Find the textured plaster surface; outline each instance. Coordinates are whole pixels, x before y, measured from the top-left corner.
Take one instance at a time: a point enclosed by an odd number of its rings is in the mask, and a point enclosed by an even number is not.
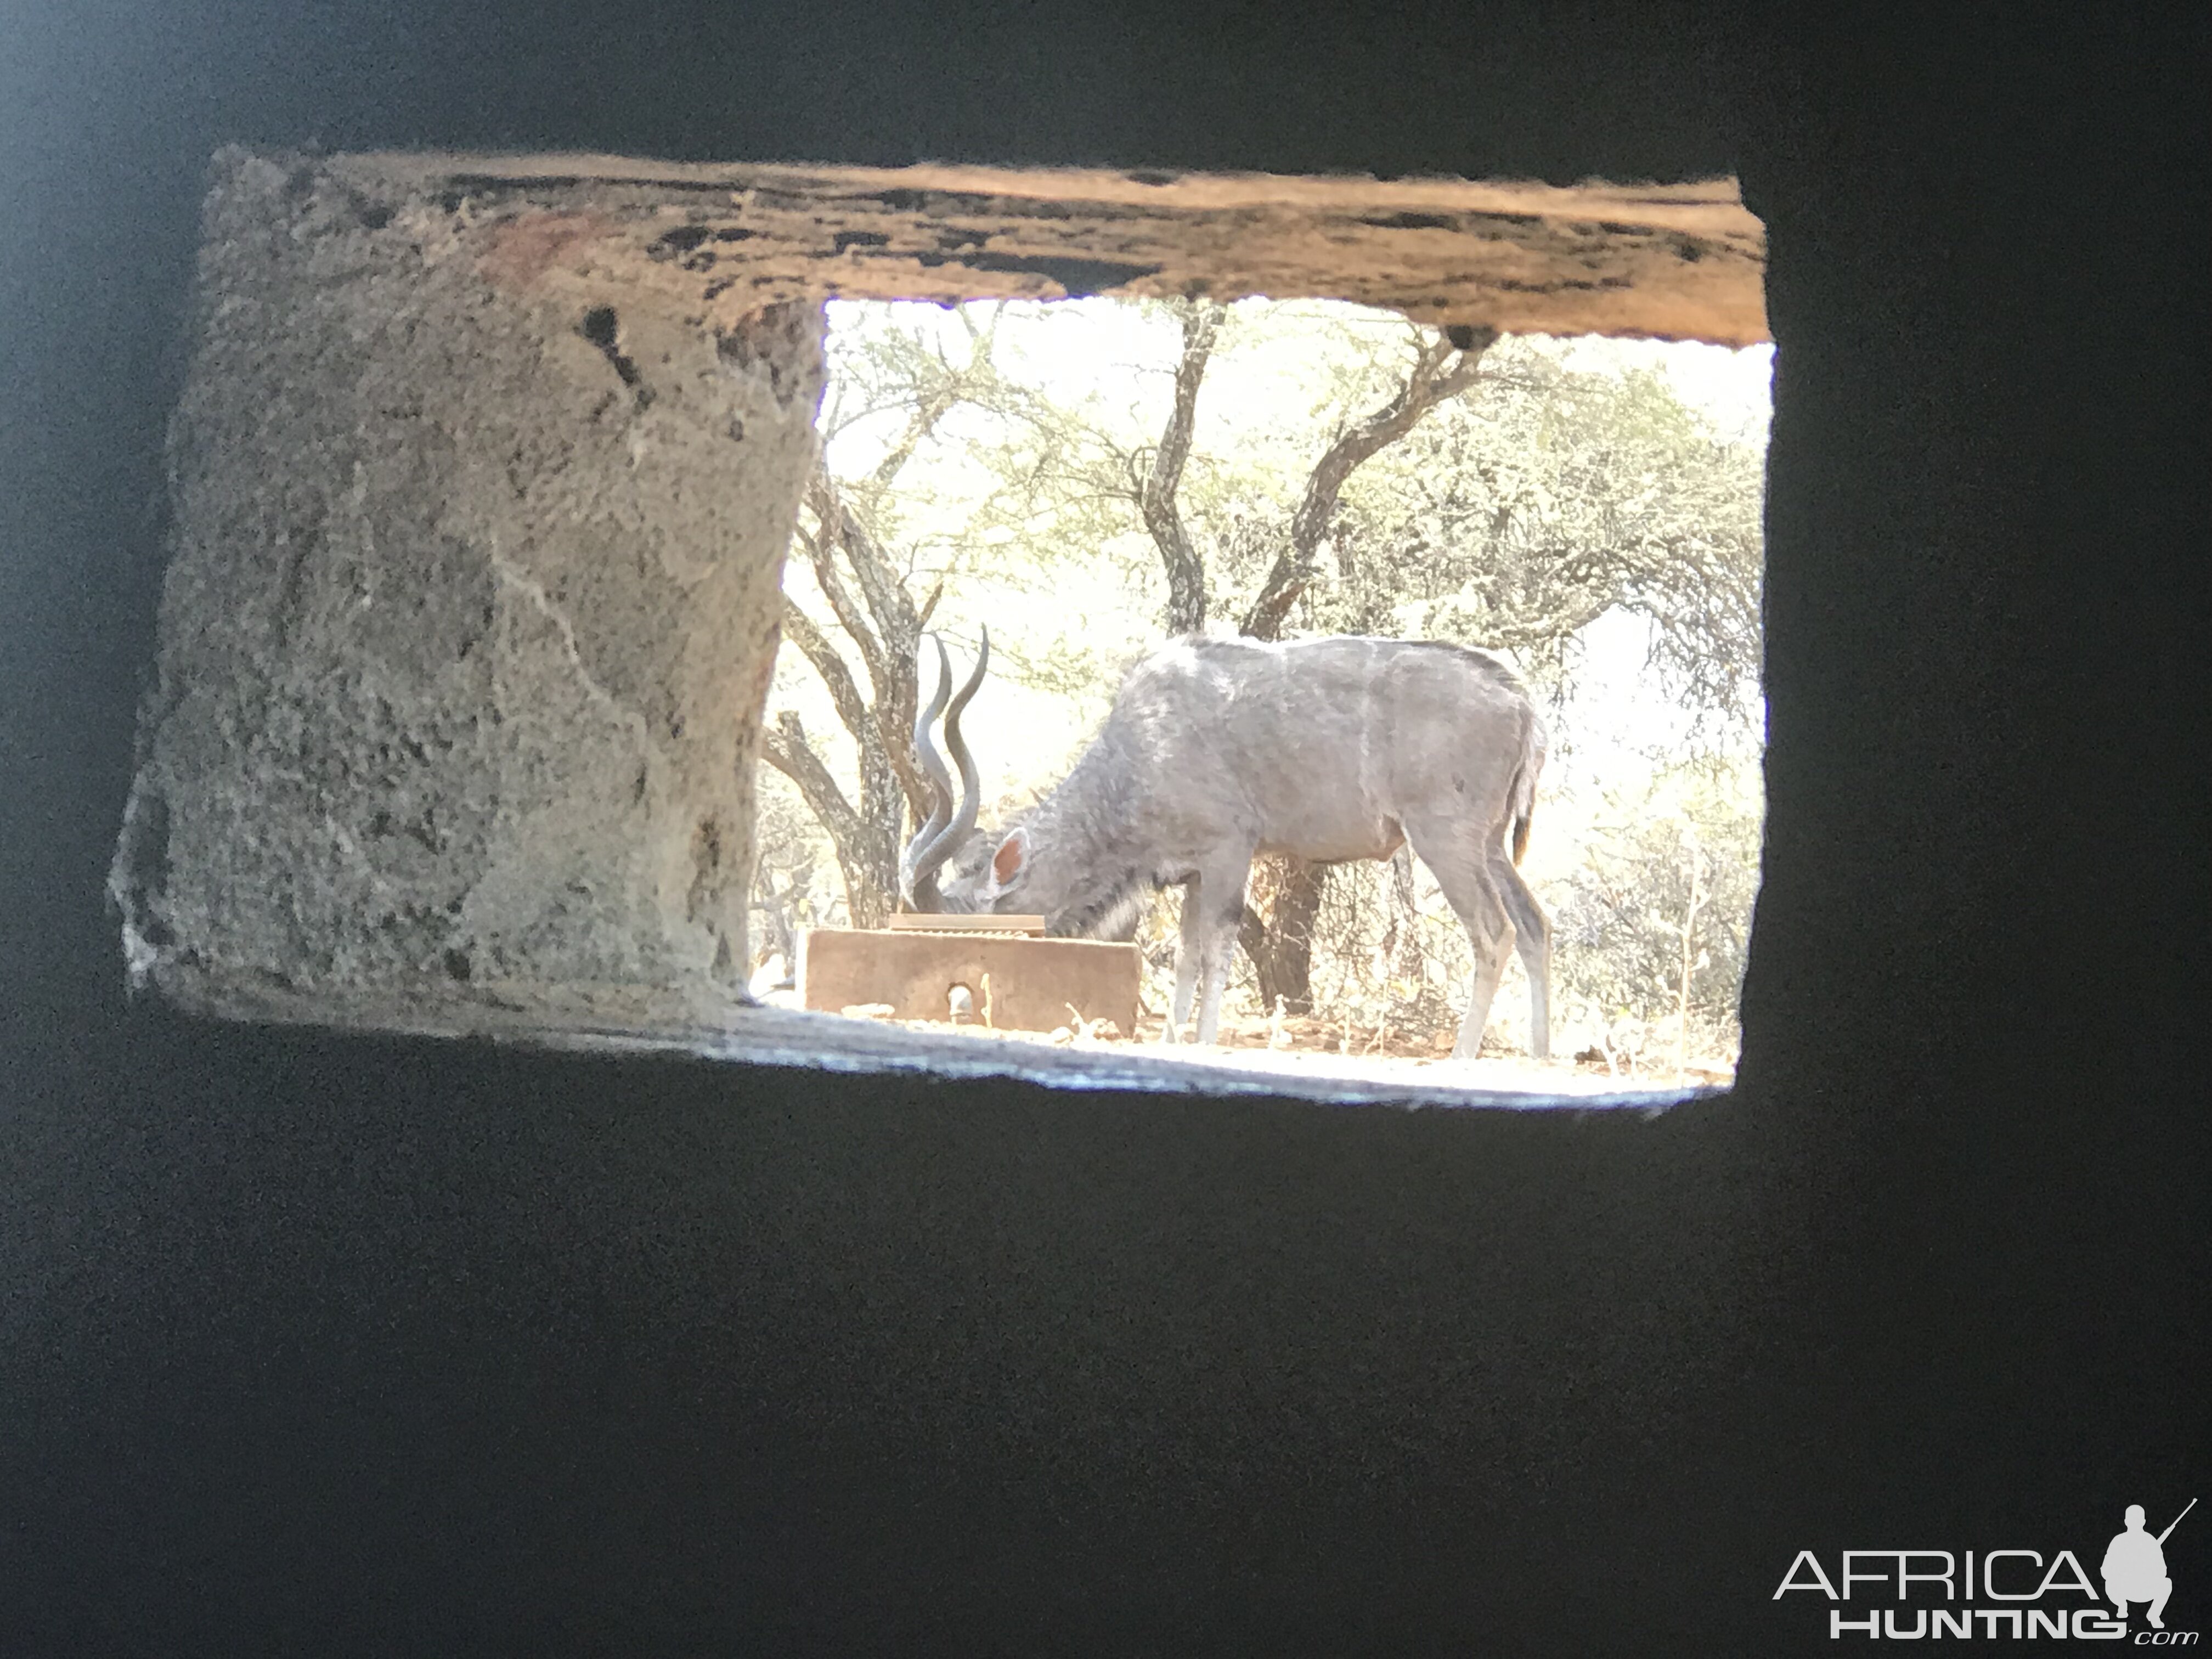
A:
[[[226,152],[207,204],[194,360],[169,438],[173,543],[161,609],[158,669],[113,880],[132,965],[191,1006],[224,1007],[252,984],[323,991],[398,985],[529,1007],[545,986],[623,985],[685,1007],[727,1006],[744,967],[753,751],[777,642],[776,595],[823,382],[819,306],[769,307],[704,327],[611,284],[544,284],[528,262],[489,258],[460,216],[428,200],[372,201],[319,163]]]

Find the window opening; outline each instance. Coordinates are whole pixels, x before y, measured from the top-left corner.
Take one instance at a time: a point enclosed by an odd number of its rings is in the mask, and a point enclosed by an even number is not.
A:
[[[977,817],[941,877],[978,902],[983,863],[1097,743],[1127,673],[1182,635],[1297,641],[1346,635],[1468,645],[1496,655],[1528,691],[1546,736],[1520,872],[1551,923],[1547,1060],[1534,1058],[1525,957],[1509,950],[1476,1064],[1453,1058],[1476,963],[1467,927],[1411,844],[1384,860],[1256,860],[1213,1042],[1164,1050],[1203,1064],[1534,1091],[1726,1084],[1740,1045],[1735,1013],[1758,868],[1760,825],[1759,521],[1771,349],[1508,335],[1469,351],[1395,313],[1330,302],[1092,301],[831,306],[823,458],[809,486],[784,584],[789,614],[771,707],[762,800],[754,991],[769,1004],[1073,1048],[1163,1042],[1174,1002],[1183,887],[1077,882],[1084,896],[1127,910],[1092,931],[1134,939],[1141,961],[1133,1018],[1051,997],[1044,1017],[993,1022],[949,957],[944,1009],[862,1001],[836,964],[810,995],[797,978],[807,930],[974,925],[979,918],[916,916],[908,854],[938,801],[907,738],[946,646],[962,678],[989,641],[990,665],[963,719],[981,779]],[[1283,764],[1336,768],[1314,787],[1358,787],[1340,749],[1285,728]],[[1118,784],[1160,793],[1162,815],[1208,806],[1214,778],[1146,775]],[[1115,851],[1176,857],[1188,842],[1139,830]],[[1127,764],[1176,751],[1152,731]]]
[[[840,1065],[1346,1099],[1650,1098],[1726,1079],[1758,837],[1758,491],[1765,404],[1761,232],[1726,181],[1659,189],[1099,173],[674,165],[595,157],[296,156],[224,151],[212,172],[191,374],[172,425],[170,562],[140,759],[111,879],[131,975],[194,1012]],[[1198,855],[1108,838],[1121,861],[1079,891],[1053,881],[1051,787],[1071,773],[1131,666],[1163,647],[1255,709],[1305,687],[1258,743],[1286,801],[1375,800],[1376,833],[1290,836],[1243,890],[1217,868],[1188,1017],[1213,1024],[1208,1048],[1157,1041],[1176,994],[1176,891]],[[1550,1060],[1539,1063],[1525,953],[1505,955],[1480,1056],[1444,1054],[1524,879],[1551,919]],[[866,972],[832,1013],[792,1011],[809,929],[844,929],[865,970],[902,950],[943,981],[884,998]],[[975,784],[939,793],[910,734],[917,708],[982,662],[961,718],[975,739]],[[1133,817],[1199,818],[1193,799],[1254,785],[1188,759]],[[1358,650],[1395,658],[1416,690],[1363,702],[1343,678]],[[1512,741],[1441,718],[1463,694],[1503,714]],[[1489,815],[1472,840],[1438,793],[1445,773]],[[1403,775],[1382,794],[1357,774],[1378,754]],[[1361,707],[1368,746],[1323,728]],[[925,724],[957,767],[956,720]]]

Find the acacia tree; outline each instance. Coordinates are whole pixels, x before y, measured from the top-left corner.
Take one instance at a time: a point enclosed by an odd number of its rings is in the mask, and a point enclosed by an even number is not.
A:
[[[1179,314],[1182,343],[1174,377],[1174,392],[1167,423],[1158,445],[1130,451],[1121,460],[1127,491],[1159,553],[1169,585],[1164,625],[1170,637],[1202,632],[1206,620],[1207,584],[1203,558],[1190,537],[1177,499],[1195,430],[1198,393],[1228,310],[1217,301],[1188,301],[1170,307]]]
[[[864,526],[825,470],[818,468],[808,484],[807,504],[814,525],[801,527],[796,538],[842,630],[860,658],[872,696],[863,695],[859,680],[830,637],[788,594],[782,604],[783,639],[799,648],[818,674],[859,755],[860,799],[849,799],[810,737],[797,710],[783,708],[763,734],[765,758],[791,780],[832,841],[846,890],[848,915],[854,927],[879,927],[896,903],[902,815],[910,807],[918,817],[927,811],[927,786],[914,766],[907,733],[914,716],[915,660],[921,631],[938,596],[934,592],[918,607],[884,550]],[[863,597],[857,602],[840,568],[841,554]]]
[[[1650,622],[1652,654],[1678,702],[1708,723],[1735,730],[1754,714],[1760,654],[1762,453],[1756,443],[1721,434],[1685,405],[1657,373],[1577,373],[1525,341],[1507,341],[1492,352],[1480,399],[1461,400],[1383,457],[1348,489],[1332,549],[1334,568],[1306,592],[1302,619],[1328,632],[1414,632],[1512,652],[1550,678],[1565,678],[1568,645],[1584,625],[1618,608]]]
[[[1443,335],[1408,325],[1412,358],[1391,395],[1361,416],[1342,416],[1325,449],[1307,473],[1297,507],[1279,529],[1247,519],[1232,526],[1223,544],[1231,564],[1245,562],[1255,549],[1273,548],[1273,556],[1238,625],[1243,635],[1273,641],[1320,571],[1322,550],[1331,536],[1346,483],[1364,463],[1412,432],[1427,414],[1474,386],[1485,353],[1497,337],[1492,330],[1457,329]],[[1128,492],[1158,550],[1168,580],[1167,629],[1171,635],[1202,631],[1207,610],[1207,570],[1176,499],[1193,447],[1199,392],[1228,313],[1217,301],[1186,301],[1176,306],[1182,332],[1170,411],[1158,444],[1130,453],[1122,464]],[[1312,933],[1327,870],[1292,856],[1269,856],[1255,863],[1238,940],[1255,966],[1262,1006],[1310,1013]]]
[[[765,758],[791,780],[834,845],[854,927],[878,927],[897,905],[899,860],[906,823],[926,817],[932,798],[911,750],[920,641],[957,560],[926,573],[913,546],[895,556],[890,539],[900,526],[896,487],[902,471],[955,409],[969,402],[988,405],[1008,396],[992,357],[1000,307],[979,325],[969,308],[961,307],[969,351],[958,362],[916,331],[873,331],[839,364],[838,401],[824,418],[825,454],[810,477],[793,543],[830,616],[826,626],[787,592],[781,617],[784,638],[813,666],[858,757],[858,799],[848,795],[795,708],[781,708],[764,734]],[[889,413],[903,415],[902,425],[871,471],[859,480],[841,483],[828,465],[827,443],[855,423]]]
[[[1617,609],[1644,618],[1651,660],[1676,709],[1691,715],[1690,745],[1641,793],[1607,793],[1609,822],[1552,896],[1560,955],[1554,1006],[1680,1021],[1676,1040],[1727,1044],[1757,876],[1756,769],[1741,765],[1758,733],[1762,452],[1753,438],[1723,434],[1684,404],[1660,374],[1574,372],[1550,349],[1516,339],[1493,349],[1480,398],[1458,402],[1384,455],[1349,489],[1332,547],[1334,566],[1309,588],[1297,617],[1325,631],[1405,633],[1510,650],[1534,676],[1563,692],[1574,676],[1574,642],[1583,626]],[[1343,962],[1375,937],[1390,897],[1363,872],[1323,915],[1328,957]],[[1455,960],[1459,941],[1450,927],[1401,931],[1402,896],[1382,930],[1386,983],[1399,980],[1395,946],[1411,941],[1416,960]],[[1707,859],[1702,896],[1693,901],[1682,835],[1692,821]],[[1418,1001],[1431,988],[1419,970],[1411,982]],[[1407,1009],[1417,1025],[1438,1011]]]

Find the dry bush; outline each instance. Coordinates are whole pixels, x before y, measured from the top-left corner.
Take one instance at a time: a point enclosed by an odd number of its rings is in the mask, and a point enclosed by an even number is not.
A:
[[[771,768],[759,770],[756,820],[757,861],[750,900],[752,965],[757,967],[772,955],[781,955],[787,965],[795,962],[797,933],[807,927],[846,926],[846,910],[832,845],[792,785]]]
[[[1698,763],[1657,774],[1638,787],[1609,791],[1577,864],[1554,895],[1555,986],[1583,1042],[1606,1050],[1632,1068],[1685,1056],[1733,1060],[1739,1046],[1738,1006],[1758,878],[1762,812],[1755,770]]]

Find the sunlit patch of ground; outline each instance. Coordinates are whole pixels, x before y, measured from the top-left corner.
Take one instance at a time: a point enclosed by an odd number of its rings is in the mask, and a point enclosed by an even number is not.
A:
[[[875,1020],[875,1024],[1054,1047],[1127,1049],[1137,1045],[1164,1057],[1245,1072],[1270,1071],[1312,1077],[1338,1077],[1372,1082],[1414,1079],[1425,1085],[1557,1096],[1602,1095],[1626,1089],[1711,1088],[1731,1084],[1735,1067],[1724,1058],[1693,1058],[1678,1073],[1672,1063],[1608,1066],[1601,1057],[1538,1062],[1522,1054],[1491,1050],[1473,1061],[1451,1058],[1449,1035],[1431,1040],[1386,1029],[1347,1029],[1316,1018],[1291,1016],[1276,1022],[1253,1016],[1224,1016],[1218,1042],[1208,1045],[1162,1043],[1163,1018],[1146,1014],[1133,1039],[1109,1024],[1063,1027],[1051,1033],[992,1030],[978,1023]]]

